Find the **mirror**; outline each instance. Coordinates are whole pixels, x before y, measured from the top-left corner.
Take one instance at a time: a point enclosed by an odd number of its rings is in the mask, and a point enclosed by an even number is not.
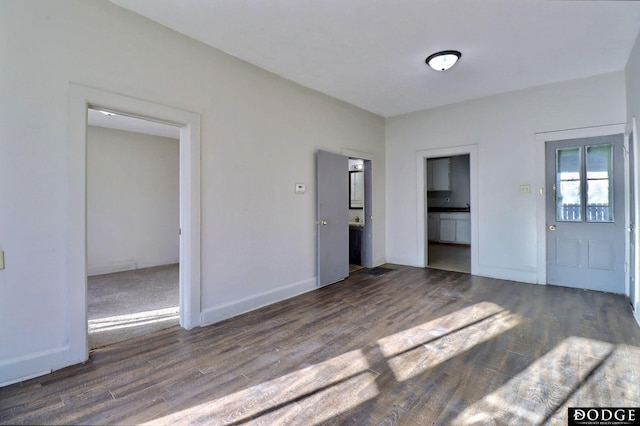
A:
[[[349,205],[349,209],[363,209],[364,203],[364,175],[363,171],[350,171],[349,174],[350,178]]]

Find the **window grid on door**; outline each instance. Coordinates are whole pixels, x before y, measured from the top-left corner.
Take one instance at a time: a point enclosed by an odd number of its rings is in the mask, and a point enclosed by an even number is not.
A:
[[[591,146],[579,147],[556,149],[556,181],[554,188],[556,207],[556,220],[560,222],[584,222],[593,223],[614,222],[613,201],[613,144],[608,144]]]

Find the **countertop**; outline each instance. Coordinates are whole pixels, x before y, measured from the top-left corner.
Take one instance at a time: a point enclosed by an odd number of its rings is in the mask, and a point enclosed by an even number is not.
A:
[[[441,212],[470,212],[470,208],[468,207],[428,207],[428,212],[438,213]]]

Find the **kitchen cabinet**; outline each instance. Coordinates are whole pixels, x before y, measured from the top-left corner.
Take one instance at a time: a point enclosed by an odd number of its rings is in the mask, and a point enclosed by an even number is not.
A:
[[[427,226],[428,238],[429,241],[437,241],[441,238],[439,237],[440,233],[439,214],[435,213],[429,213],[428,216]]]
[[[451,191],[451,179],[450,175],[451,171],[451,163],[450,158],[438,158],[436,159],[427,159],[427,187],[428,191]]]
[[[362,238],[363,226],[349,226],[349,263],[356,265],[362,265]]]
[[[451,219],[446,217],[446,214],[442,214],[440,220],[440,241],[451,242],[456,242],[456,219]]]
[[[471,229],[470,220],[457,220],[456,225],[456,242],[467,244],[471,244]]]
[[[471,238],[470,213],[450,213],[445,212],[441,213],[428,213],[428,237],[429,241],[463,244],[471,244]]]

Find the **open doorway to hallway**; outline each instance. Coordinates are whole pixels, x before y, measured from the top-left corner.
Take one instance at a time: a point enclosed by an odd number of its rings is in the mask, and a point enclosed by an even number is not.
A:
[[[88,109],[87,141],[87,307],[89,348],[94,349],[179,324],[179,232],[180,160],[178,127],[120,115],[111,112]]]

